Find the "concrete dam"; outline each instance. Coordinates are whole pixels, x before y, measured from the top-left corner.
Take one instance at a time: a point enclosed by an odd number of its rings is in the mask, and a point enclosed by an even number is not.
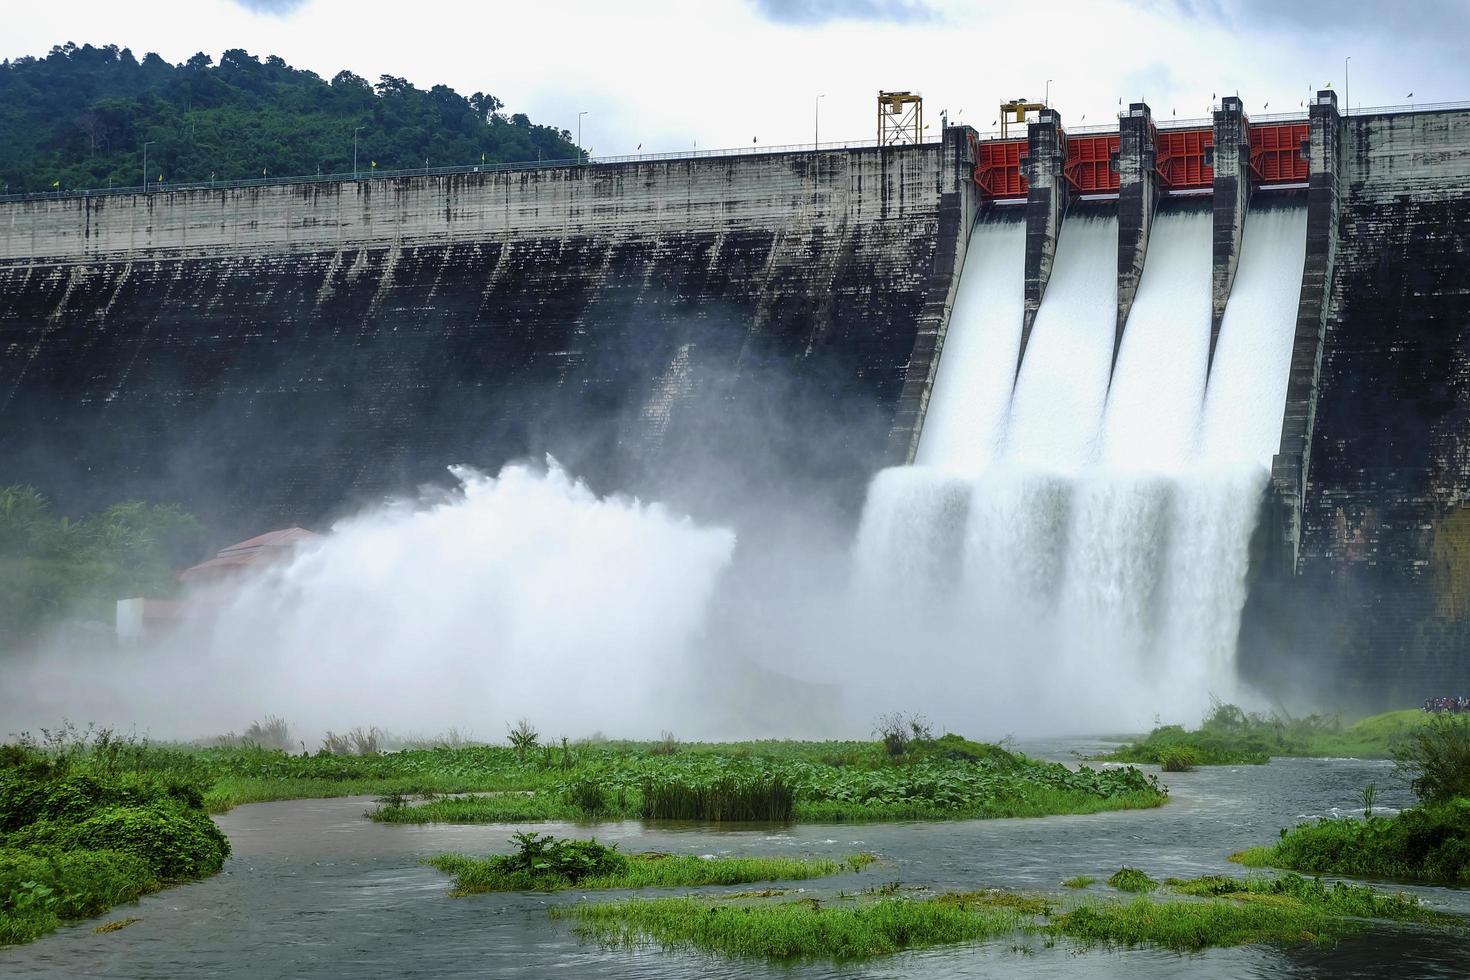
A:
[[[1251,117],[1231,98],[1207,121],[1165,124],[1136,103],[1110,128],[1070,129],[1048,108],[1014,140],[949,126],[938,143],[587,163],[583,166],[9,200],[0,204],[0,481],[35,484],[65,508],[84,510],[134,496],[175,501],[230,532],[321,521],[441,477],[449,462],[484,468],[547,451],[603,489],[655,493],[677,505],[725,514],[774,484],[800,505],[851,515],[857,579],[930,615],[934,596],[980,593],[1002,597],[963,624],[1032,660],[1070,643],[1078,660],[1041,660],[1050,676],[1124,658],[1171,681],[1205,685],[1237,661],[1254,680],[1301,682],[1364,707],[1411,701],[1463,681],[1470,664],[1470,492],[1466,272],[1470,211],[1470,108],[1342,113],[1328,90],[1301,117]],[[1043,619],[1062,631],[1037,647],[1029,624]]]

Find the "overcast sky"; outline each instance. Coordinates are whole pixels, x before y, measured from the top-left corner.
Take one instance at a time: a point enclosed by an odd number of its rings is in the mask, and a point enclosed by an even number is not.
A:
[[[1147,99],[1158,118],[1207,116],[1212,96],[1238,90],[1250,113],[1296,110],[1313,89],[1331,82],[1342,99],[1345,56],[1351,56],[1349,90],[1354,105],[1385,105],[1470,99],[1470,61],[1462,46],[1470,32],[1470,0],[1408,0],[1393,6],[1340,0],[1036,0],[1025,3],[955,0],[484,0],[145,0],[55,0],[49,3],[7,3],[0,32],[0,57],[40,55],[59,42],[114,43],[180,63],[194,53],[242,47],[259,56],[273,53],[329,78],[343,67],[375,81],[382,74],[402,75],[421,87],[443,82],[465,94],[485,90],[540,122],[575,130],[583,110],[583,143],[597,153],[726,147],[811,141],[818,94],[822,141],[872,137],[877,89],[920,91],[937,133],[939,111],[988,131],[1004,98],[1042,99],[1045,89],[1068,125],[1110,122],[1122,101]]]

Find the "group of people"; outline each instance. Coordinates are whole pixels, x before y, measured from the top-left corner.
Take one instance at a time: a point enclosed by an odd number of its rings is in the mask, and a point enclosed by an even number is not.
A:
[[[1426,699],[1423,705],[1423,710],[1427,713],[1446,713],[1453,714],[1470,713],[1470,697],[1463,696],[1457,697],[1448,696],[1444,697]]]

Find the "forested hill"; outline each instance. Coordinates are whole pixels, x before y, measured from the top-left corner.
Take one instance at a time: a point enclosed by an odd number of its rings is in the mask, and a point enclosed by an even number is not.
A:
[[[147,142],[148,183],[226,180],[352,171],[354,130],[357,130],[359,170],[432,167],[574,158],[577,153],[566,131],[531,123],[523,113],[505,114],[500,100],[479,91],[467,97],[441,84],[424,91],[402,78],[383,76],[374,84],[345,70],[328,81],[273,56],[261,60],[240,49],[225,51],[217,65],[203,52],[179,66],[151,53],[138,60],[129,49],[69,44],[55,48],[44,58],[25,57],[0,64],[0,177],[10,192],[90,188],[143,183],[143,143]]]

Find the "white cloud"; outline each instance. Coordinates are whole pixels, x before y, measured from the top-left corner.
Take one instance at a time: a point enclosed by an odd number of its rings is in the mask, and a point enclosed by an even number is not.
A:
[[[1037,0],[1018,21],[1012,7],[973,0],[924,0],[922,18],[813,18],[838,7],[827,0],[797,2],[806,20],[774,20],[750,0],[628,0],[565,0],[557,4],[465,4],[457,0],[417,0],[409,17],[398,0],[311,0],[286,18],[259,16],[233,0],[154,0],[147,18],[109,0],[77,0],[65,6],[24,5],[8,13],[0,57],[42,53],[61,42],[117,43],[181,62],[200,49],[216,56],[230,46],[275,55],[329,78],[343,67],[369,78],[392,73],[424,86],[442,82],[464,93],[486,90],[536,121],[575,131],[582,110],[584,142],[604,154],[673,149],[802,143],[812,139],[817,95],[822,140],[870,138],[878,89],[909,89],[923,93],[934,133],[942,108],[955,120],[989,129],[1004,98],[1049,96],[1069,124],[1111,120],[1119,103],[1146,96],[1158,117],[1204,115],[1214,94],[1239,91],[1249,111],[1295,109],[1313,89],[1333,80],[1340,90],[1344,56],[1352,55],[1352,101],[1365,105],[1400,102],[1410,90],[1420,102],[1470,98],[1470,66],[1430,43],[1405,41],[1368,20],[1345,18],[1327,35],[1282,14],[1267,16],[1256,0],[1234,4],[1205,0]],[[883,0],[866,0],[851,12],[897,8]]]

